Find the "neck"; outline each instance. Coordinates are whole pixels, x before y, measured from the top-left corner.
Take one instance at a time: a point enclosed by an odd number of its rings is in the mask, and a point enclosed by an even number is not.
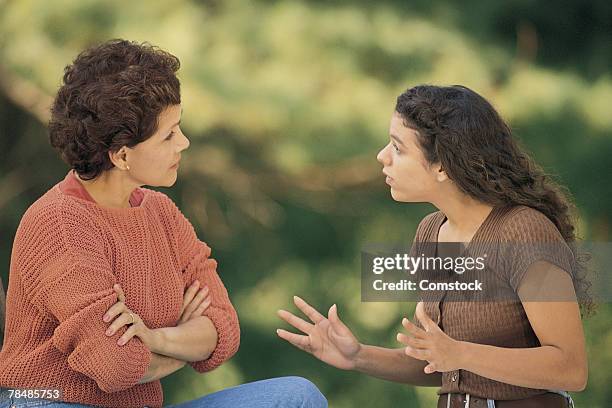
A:
[[[448,226],[454,231],[461,232],[470,232],[478,228],[487,217],[494,207],[489,204],[479,201],[460,192],[456,192],[445,195],[444,199],[433,203],[437,208],[445,214]]]
[[[133,190],[139,186],[131,181],[128,174],[115,168],[104,172],[92,180],[83,180],[75,173],[78,179],[87,191],[98,204],[104,207],[119,208],[126,208],[130,207],[129,199]]]

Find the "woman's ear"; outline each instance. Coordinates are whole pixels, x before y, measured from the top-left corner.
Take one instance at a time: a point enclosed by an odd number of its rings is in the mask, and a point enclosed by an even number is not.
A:
[[[447,174],[442,167],[440,163],[434,165],[434,169],[436,176],[436,180],[439,182],[443,182],[449,179],[449,178]]]
[[[127,165],[127,147],[125,146],[116,152],[109,151],[108,153],[110,161],[117,167],[120,169],[125,169]]]

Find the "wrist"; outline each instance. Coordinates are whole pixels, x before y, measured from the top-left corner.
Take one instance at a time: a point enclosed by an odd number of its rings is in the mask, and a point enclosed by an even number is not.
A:
[[[470,345],[471,343],[463,341],[456,341],[455,349],[454,353],[457,359],[455,365],[457,368],[455,369],[468,369],[467,365],[470,360],[469,354],[471,350]]]
[[[163,344],[165,344],[165,334],[163,328],[156,329],[151,329],[151,339],[150,350],[155,353],[163,355],[162,348],[163,350]]]
[[[368,346],[363,344],[359,343],[358,350],[355,354],[351,360],[353,366],[350,370],[358,371],[362,371],[366,365],[367,359]]]

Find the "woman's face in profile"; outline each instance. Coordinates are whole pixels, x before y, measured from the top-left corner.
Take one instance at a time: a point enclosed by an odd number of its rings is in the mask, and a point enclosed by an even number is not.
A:
[[[430,166],[427,162],[418,143],[416,131],[405,126],[403,118],[395,111],[390,122],[389,134],[390,142],[377,154],[377,159],[383,166],[383,172],[386,176],[386,182],[390,187],[393,200],[404,202],[430,202],[438,187],[436,176],[436,166]]]
[[[127,161],[130,168],[130,176],[138,180],[140,185],[159,186],[169,187],[173,185],[177,178],[178,163],[181,157],[181,152],[189,147],[190,142],[180,129],[180,123],[182,111],[181,105],[171,105],[161,112],[158,119],[158,127],[156,131],[151,137],[128,150]]]

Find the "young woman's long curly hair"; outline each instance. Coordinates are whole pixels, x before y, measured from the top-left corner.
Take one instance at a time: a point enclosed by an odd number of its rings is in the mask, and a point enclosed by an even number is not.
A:
[[[554,182],[519,145],[510,128],[487,100],[467,87],[458,85],[447,86],[420,85],[407,90],[397,98],[396,110],[404,120],[404,124],[417,132],[419,144],[428,163],[439,163],[460,190],[479,201],[495,206],[524,205],[540,211],[553,222],[573,252],[575,260],[574,271],[574,285],[579,301],[583,318],[589,316],[595,311],[595,304],[588,292],[591,284],[586,277],[586,264],[590,256],[578,248],[574,222],[572,216],[576,207],[571,203],[567,189]]]

